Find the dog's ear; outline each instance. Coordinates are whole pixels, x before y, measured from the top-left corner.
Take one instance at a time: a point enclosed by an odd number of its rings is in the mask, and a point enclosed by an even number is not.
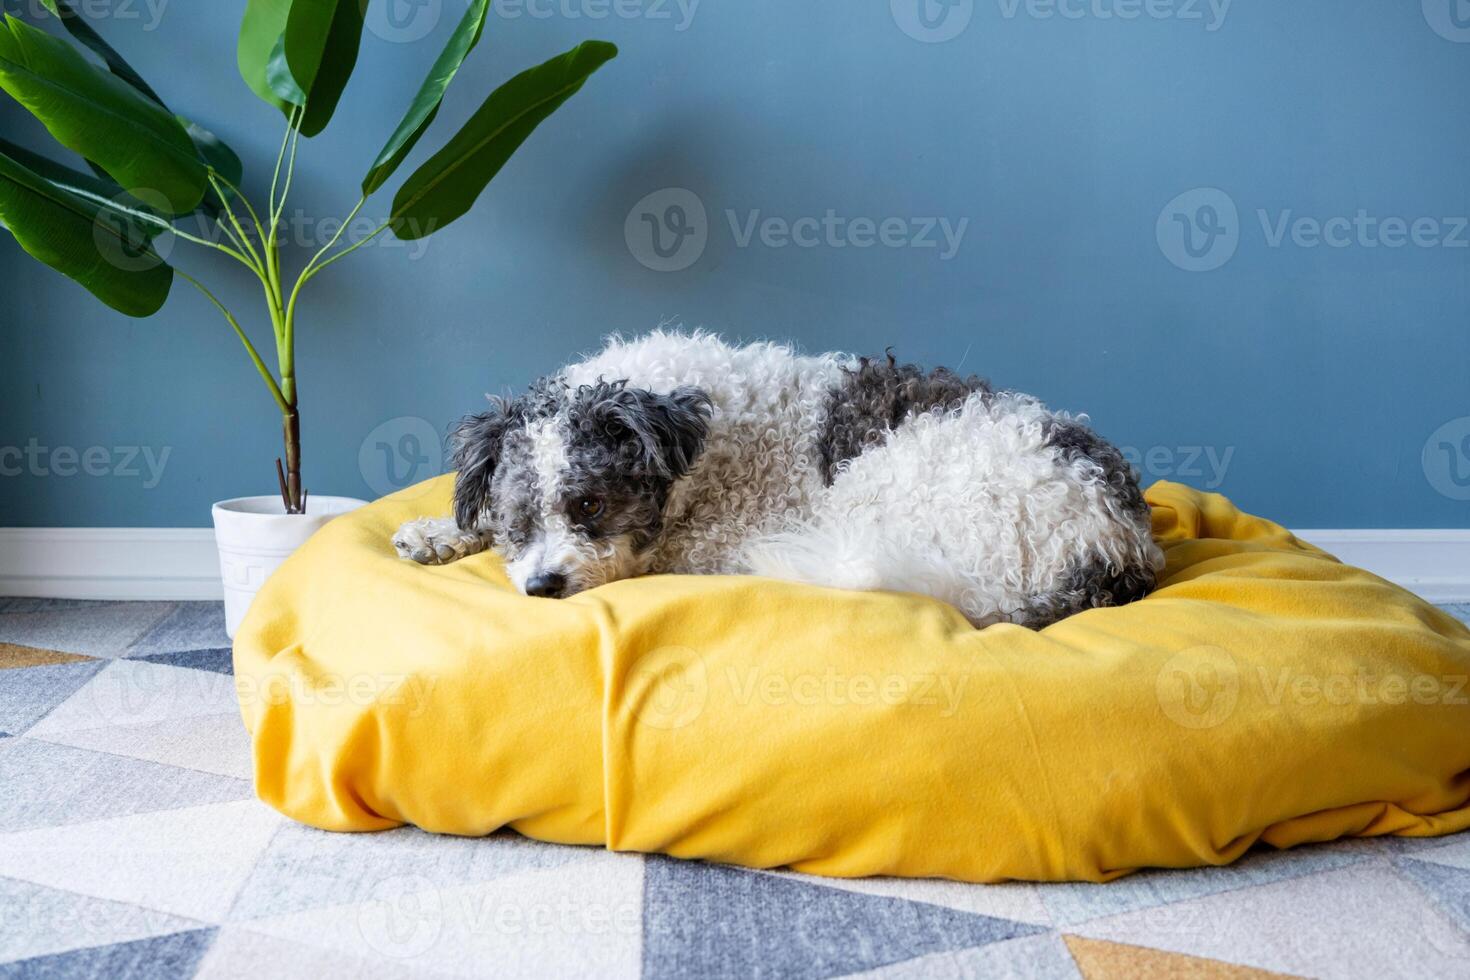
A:
[[[453,503],[456,523],[464,531],[476,530],[481,515],[488,503],[492,479],[500,458],[506,433],[512,426],[513,406],[503,399],[492,397],[490,410],[466,417],[459,422],[450,436],[451,465],[457,470]]]
[[[678,479],[689,471],[703,449],[708,432],[713,403],[706,392],[692,385],[675,389],[664,396],[643,389],[614,388],[600,406],[607,422],[625,429],[633,438],[639,448],[643,463],[651,472],[668,479]]]

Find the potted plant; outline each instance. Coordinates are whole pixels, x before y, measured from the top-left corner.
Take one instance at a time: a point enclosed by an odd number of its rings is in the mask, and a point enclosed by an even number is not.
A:
[[[303,480],[295,342],[302,289],[333,264],[387,231],[404,241],[427,237],[463,215],[529,134],[617,52],[612,44],[590,40],[517,75],[493,91],[457,133],[401,184],[387,217],[369,235],[348,244],[340,240],[372,196],[384,187],[433,122],[448,86],[482,35],[490,0],[473,0],[362,181],[359,198],[335,235],[292,276],[283,273],[281,223],[292,184],[299,138],[316,136],[328,125],[356,63],[368,0],[247,0],[236,56],[243,79],[260,98],[281,111],[286,123],[267,198],[257,208],[242,190],[243,164],[231,149],[201,126],[172,112],[161,98],[66,0],[39,0],[72,37],[106,65],[100,68],[69,42],[5,12],[0,18],[0,87],[36,117],[59,143],[86,160],[92,173],[79,171],[0,139],[0,223],[38,260],[80,283],[105,304],[129,316],[148,317],[164,304],[176,275],[204,294],[234,331],[282,417],[284,453],[276,462],[277,495],[221,501],[213,509],[226,589],[227,628],[231,634],[266,575],[328,518],[362,501],[309,495]],[[274,343],[274,372],[241,323],[202,282],[163,258],[174,240],[222,251],[260,280]],[[179,225],[193,220],[197,234]]]

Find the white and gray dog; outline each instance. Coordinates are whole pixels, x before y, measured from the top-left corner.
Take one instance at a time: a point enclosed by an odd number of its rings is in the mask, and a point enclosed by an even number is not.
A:
[[[1052,412],[1028,395],[996,390],[977,378],[839,354],[804,356],[770,342],[735,347],[710,334],[658,332],[632,340],[612,339],[602,351],[459,423],[451,444],[456,475],[453,518],[426,518],[403,524],[392,540],[399,555],[426,564],[449,562],[491,547],[503,556],[512,583],[528,596],[563,597],[613,581],[651,573],[750,573],[832,587],[923,593],[951,603],[976,625],[1010,622],[1038,628],[1084,609],[1128,603],[1150,591],[1163,564],[1136,476],[1120,453],[1077,418]]]

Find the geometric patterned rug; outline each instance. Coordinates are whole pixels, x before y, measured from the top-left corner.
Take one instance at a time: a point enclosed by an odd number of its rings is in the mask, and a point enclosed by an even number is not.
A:
[[[357,835],[325,833],[289,822],[253,798],[248,739],[238,716],[220,604],[0,599],[0,977],[437,977],[1038,977],[1043,978],[1470,977],[1470,834],[1434,840],[1377,839],[1255,853],[1227,868],[1141,873],[1109,884],[983,885],[888,879],[842,881],[544,844],[505,833],[478,840],[434,836],[412,829]],[[1470,621],[1470,605],[1445,608]]]

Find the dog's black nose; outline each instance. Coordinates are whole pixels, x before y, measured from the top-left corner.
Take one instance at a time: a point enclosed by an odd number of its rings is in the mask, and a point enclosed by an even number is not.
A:
[[[548,598],[557,598],[561,596],[566,586],[566,579],[562,574],[553,573],[538,573],[527,580],[525,591],[528,596]]]

